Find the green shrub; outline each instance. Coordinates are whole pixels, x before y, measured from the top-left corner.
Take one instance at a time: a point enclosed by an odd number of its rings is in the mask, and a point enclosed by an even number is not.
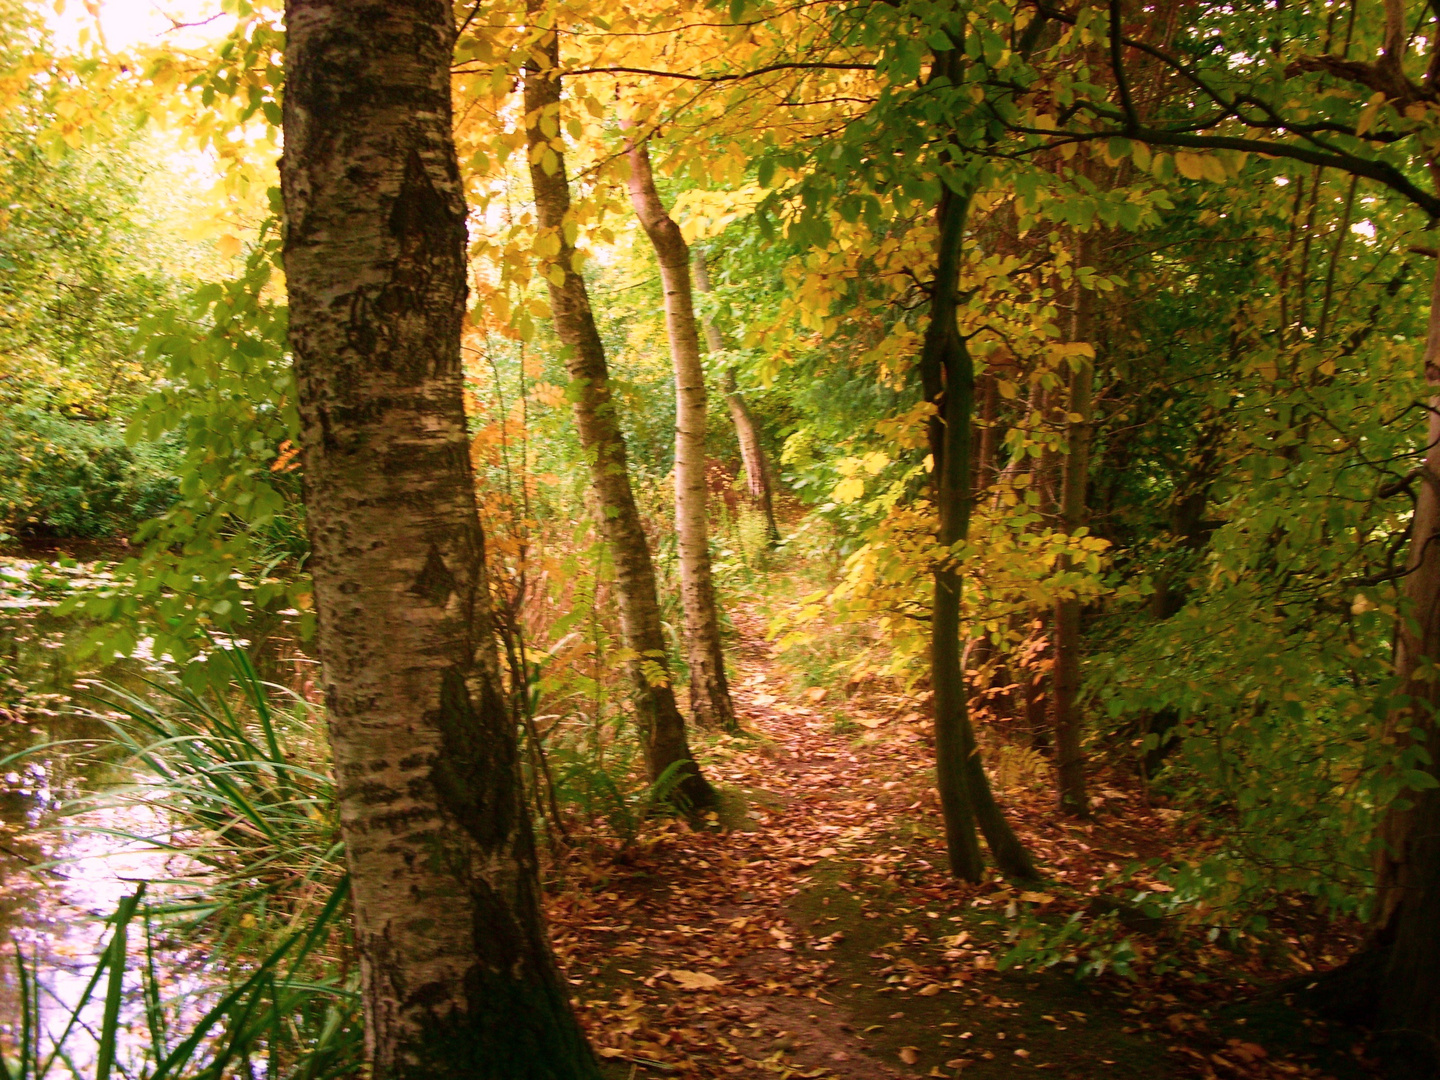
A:
[[[22,538],[70,538],[99,539],[126,536],[142,521],[163,512],[177,497],[172,464],[177,456],[174,447],[164,442],[127,446],[120,422],[79,419],[25,406],[0,407],[0,530]]]

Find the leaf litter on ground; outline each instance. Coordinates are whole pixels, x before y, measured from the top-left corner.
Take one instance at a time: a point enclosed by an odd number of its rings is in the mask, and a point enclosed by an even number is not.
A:
[[[556,949],[597,1052],[633,1074],[886,1080],[908,1076],[985,1077],[1034,1069],[1059,1077],[1313,1077],[1327,1076],[1304,1057],[1273,1053],[1260,1043],[1219,1034],[1207,1019],[1233,995],[1247,995],[1275,973],[1257,961],[1192,947],[1188,956],[1207,970],[1100,980],[1081,990],[1067,973],[997,971],[1005,933],[1023,908],[1060,916],[1080,911],[1120,873],[1118,861],[1193,845],[1178,816],[1150,806],[1119,777],[1105,777],[1106,815],[1082,826],[1059,819],[1039,787],[1002,792],[1022,836],[1046,868],[1046,885],[1021,889],[995,875],[977,887],[960,883],[946,873],[938,805],[928,784],[931,752],[914,696],[876,691],[840,704],[817,688],[792,693],[751,612],[741,610],[736,705],[749,736],[717,738],[703,762],[713,783],[746,797],[743,823],[697,829],[678,819],[653,819],[627,849],[576,848],[547,907]],[[1098,1002],[1092,1009],[1059,1009],[1053,1002],[1060,983],[1064,994]],[[852,938],[862,953],[841,958]]]

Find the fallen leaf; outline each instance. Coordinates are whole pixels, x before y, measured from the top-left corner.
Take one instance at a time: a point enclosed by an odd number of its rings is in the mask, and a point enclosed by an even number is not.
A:
[[[910,1046],[900,1048],[899,1058],[906,1064],[912,1065],[917,1063],[919,1054],[918,1048]]]
[[[722,981],[714,976],[707,973],[681,970],[671,970],[668,975],[685,990],[705,990],[717,988],[723,985]]]
[[[932,983],[925,986],[917,992],[918,996],[923,996],[927,997],[937,995],[941,992],[942,988],[939,984]]]
[[[1020,901],[1030,903],[1042,904],[1047,904],[1054,901],[1055,897],[1051,894],[1042,892],[1024,891],[1019,894]]]
[[[1261,1046],[1254,1043],[1231,1039],[1229,1043],[1230,1051],[1243,1059],[1246,1063],[1259,1059],[1267,1058],[1268,1052]]]

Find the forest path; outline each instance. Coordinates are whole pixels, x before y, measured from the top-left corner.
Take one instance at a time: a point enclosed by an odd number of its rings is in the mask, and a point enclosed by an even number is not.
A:
[[[1038,975],[994,970],[1015,905],[1045,907],[1048,894],[1012,887],[997,877],[979,886],[962,885],[946,874],[938,811],[930,786],[930,755],[914,700],[895,695],[837,702],[788,689],[788,677],[773,661],[758,618],[744,610],[733,613],[741,636],[733,691],[746,736],[712,739],[703,757],[710,780],[727,792],[726,829],[694,831],[675,820],[651,825],[631,848],[601,863],[577,859],[566,887],[549,905],[555,941],[589,1031],[611,1077],[678,1076],[794,1077],[875,1080],[1017,1077],[1034,1070],[1051,1077],[1156,1079],[1195,1076],[1323,1076],[1304,1062],[1277,1060],[1247,1039],[1250,1029],[1231,1027],[1227,1041],[1204,1020],[1213,990],[1187,1002],[1165,988],[1142,991],[1127,983],[1080,983],[1056,969]],[[1058,878],[1079,886],[1088,866],[1138,854],[1158,823],[1142,813],[1115,815],[1110,825],[1070,826],[1054,823],[1046,794],[1007,797],[1026,841]]]

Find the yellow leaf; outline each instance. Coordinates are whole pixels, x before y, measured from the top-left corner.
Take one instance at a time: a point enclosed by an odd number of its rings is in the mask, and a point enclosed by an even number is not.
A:
[[[1022,902],[1042,904],[1046,904],[1051,902],[1056,898],[1051,894],[1040,892],[1026,891],[1020,893],[1019,898]]]
[[[1224,183],[1227,179],[1227,174],[1223,163],[1215,156],[1207,155],[1200,158],[1201,170],[1205,179],[1216,183]]]
[[[1369,100],[1366,107],[1362,111],[1356,123],[1355,132],[1356,136],[1362,136],[1370,129],[1378,115],[1380,109],[1386,99],[1385,94],[1377,92]]]
[[[1199,181],[1204,176],[1202,158],[1196,154],[1181,151],[1175,153],[1174,158],[1177,170],[1186,178]]]
[[[218,239],[216,245],[218,253],[225,258],[232,258],[239,255],[242,246],[240,240],[232,235],[226,234]]]
[[[937,995],[941,992],[942,988],[939,984],[932,983],[925,986],[917,992],[918,996],[923,996],[928,997]]]
[[[1135,166],[1140,170],[1148,172],[1151,168],[1152,154],[1148,144],[1136,141],[1131,143],[1131,153]]]
[[[671,970],[670,977],[684,990],[706,990],[718,988],[723,985],[722,981],[714,976],[707,973],[681,970]]]
[[[855,501],[864,494],[865,486],[863,478],[856,476],[852,476],[841,481],[832,492],[832,498],[838,503],[844,504]]]

